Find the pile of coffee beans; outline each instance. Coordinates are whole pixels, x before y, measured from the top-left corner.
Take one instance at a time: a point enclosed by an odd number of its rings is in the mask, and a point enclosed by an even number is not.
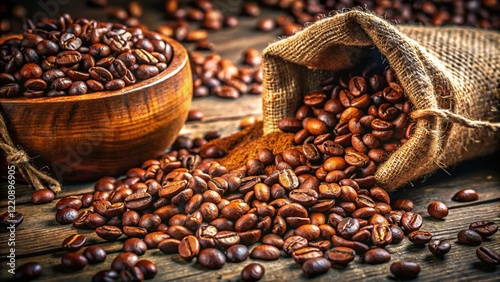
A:
[[[52,97],[58,96],[77,95],[108,90],[118,90],[142,80],[148,79],[155,76],[166,69],[173,55],[172,47],[156,33],[143,28],[131,27],[121,24],[106,22],[100,22],[83,18],[74,19],[66,14],[57,19],[43,19],[35,24],[30,19],[26,20],[22,38],[13,38],[5,41],[0,47],[0,97],[9,98],[21,96],[32,98],[45,96]]]

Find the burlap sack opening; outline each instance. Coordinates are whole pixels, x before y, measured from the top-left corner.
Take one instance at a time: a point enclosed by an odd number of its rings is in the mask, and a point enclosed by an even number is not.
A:
[[[496,32],[460,27],[397,26],[371,13],[356,10],[339,13],[331,17],[320,20],[297,34],[269,45],[263,52],[263,69],[264,73],[263,96],[264,135],[278,130],[277,123],[281,118],[293,115],[304,94],[319,89],[319,82],[334,70],[346,69],[354,66],[362,55],[363,47],[372,46],[378,49],[394,70],[408,97],[416,108],[411,117],[418,120],[415,134],[385,162],[378,169],[375,176],[378,182],[387,189],[393,189],[427,174],[439,168],[455,164],[460,161],[492,152],[499,148],[498,124],[492,123],[500,121],[499,102],[500,68],[500,34]]]

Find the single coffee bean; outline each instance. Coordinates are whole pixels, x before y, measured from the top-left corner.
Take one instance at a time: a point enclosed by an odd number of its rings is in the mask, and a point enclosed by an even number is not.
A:
[[[454,194],[452,198],[453,201],[464,202],[468,202],[478,200],[479,196],[478,194],[475,190],[471,189],[463,189]]]
[[[63,241],[62,246],[65,249],[71,251],[76,251],[80,249],[86,242],[86,237],[82,235],[78,234],[73,234],[68,237]]]
[[[307,261],[302,265],[302,269],[304,274],[308,277],[313,277],[326,273],[331,267],[331,263],[328,259],[320,257],[318,258],[314,258]]]
[[[409,199],[404,198],[402,199],[398,199],[393,202],[392,205],[391,205],[394,210],[403,210],[407,212],[410,212],[414,207],[414,203]]]
[[[474,222],[469,225],[469,229],[474,231],[481,235],[481,237],[486,238],[491,236],[496,233],[498,229],[498,225],[495,222],[491,221],[476,221],[478,222]]]
[[[76,209],[68,207],[68,208],[61,209],[57,211],[56,216],[56,221],[60,224],[71,224],[76,219],[78,215],[78,211]]]
[[[17,281],[30,281],[35,279],[41,275],[43,270],[43,268],[41,264],[36,262],[30,262],[23,264],[20,266],[15,270],[14,279]]]
[[[147,244],[142,240],[138,238],[128,238],[123,244],[123,251],[125,252],[129,252],[134,253],[139,256],[145,254],[148,248]]]
[[[197,262],[201,265],[207,268],[212,269],[219,269],[223,267],[226,262],[226,258],[222,252],[217,249],[213,248],[206,248],[208,249],[203,249],[199,254],[197,258]]]
[[[79,95],[86,94],[88,90],[87,85],[85,82],[81,81],[76,81],[72,83],[68,90],[69,95]]]
[[[359,221],[356,218],[346,217],[339,222],[337,226],[337,230],[338,234],[345,238],[350,238],[356,233],[359,231],[360,227]]]
[[[114,270],[102,270],[98,272],[92,277],[92,282],[102,282],[115,281],[119,281],[119,273]],[[98,0],[93,0],[94,1],[98,1]],[[99,0],[100,1],[102,1],[103,0]]]
[[[167,254],[177,253],[178,251],[178,247],[180,244],[180,240],[172,238],[168,238],[161,240],[157,245],[158,249],[164,253]]]
[[[472,246],[476,246],[481,244],[482,242],[482,237],[476,232],[472,230],[466,229],[465,230],[461,230],[457,235],[458,242],[461,244]]]
[[[346,247],[334,247],[326,252],[326,255],[329,260],[334,263],[337,264],[344,266],[348,264],[350,262],[354,260],[355,256],[355,252],[353,249]]]
[[[82,58],[82,55],[77,51],[72,50],[74,51],[63,51],[58,53],[56,57],[56,61],[55,61],[59,66],[63,66],[68,67],[76,64],[80,62]]]
[[[397,244],[401,242],[404,238],[405,236],[404,232],[398,225],[392,224],[389,226],[392,234],[392,240],[391,244]]]
[[[391,264],[390,269],[391,272],[396,278],[401,279],[413,279],[417,277],[418,277],[420,271],[420,267],[417,263],[404,261],[399,261]]]
[[[432,235],[430,232],[417,230],[418,231],[413,231],[408,234],[408,238],[412,243],[417,244],[422,244],[422,245],[427,243],[432,239]]]
[[[421,227],[423,222],[422,218],[418,213],[410,212],[406,212],[402,215],[401,220],[401,227],[402,227],[404,231],[409,232],[417,230]]]
[[[142,272],[139,268],[134,266],[135,267],[128,267],[120,271],[120,275],[121,281],[125,282],[142,281],[144,280],[144,276]]]
[[[297,250],[292,253],[292,258],[296,263],[301,264],[302,264],[308,260],[315,258],[322,257],[323,257],[323,253],[319,248],[313,247],[306,247]]]
[[[92,264],[104,262],[106,258],[107,254],[105,250],[97,245],[93,245],[88,247],[83,251],[83,255],[87,258],[88,262]]]
[[[134,265],[139,268],[143,274],[145,279],[151,279],[155,277],[158,271],[156,265],[152,262],[149,260],[147,260],[143,259],[145,260],[140,260]]]
[[[391,228],[388,226],[376,224],[373,227],[371,238],[372,241],[375,246],[382,247],[392,243],[392,235]]]
[[[136,71],[136,76],[140,79],[146,79],[150,78],[159,74],[159,69],[155,66],[144,64],[141,65],[140,64]]]
[[[48,203],[55,199],[55,193],[48,189],[40,189],[32,194],[32,203],[36,205]]]
[[[441,257],[448,253],[449,252],[451,248],[451,244],[447,241],[445,240],[441,240],[433,239],[435,240],[431,240],[428,245],[428,248],[432,254],[433,254],[437,257]]]
[[[226,257],[229,262],[240,262],[244,261],[248,258],[249,254],[248,248],[245,245],[237,244],[228,248],[226,252]]]
[[[245,281],[259,281],[264,276],[265,272],[265,267],[258,263],[252,263],[247,265],[242,269],[242,270],[240,274],[242,280]]]
[[[441,219],[447,216],[448,214],[448,208],[444,203],[435,201],[436,202],[431,202],[428,206],[427,210],[430,215],[435,218],[440,219]]]
[[[88,263],[86,257],[81,254],[73,252],[69,252],[71,253],[67,253],[62,257],[61,262],[64,267],[74,270],[79,270],[84,268]]]
[[[130,252],[126,252],[118,255],[112,262],[111,267],[112,269],[117,271],[121,271],[125,269],[134,267],[138,260],[138,256],[135,254]]]
[[[214,236],[215,242],[219,247],[221,247],[225,248],[240,243],[240,239],[239,234],[233,231],[220,231]]]
[[[485,266],[490,267],[494,267],[500,265],[500,254],[496,251],[493,249],[489,248],[485,246],[482,246],[476,250],[476,254],[479,259]]]
[[[122,230],[120,228],[113,226],[109,225],[105,225],[103,226],[97,227],[95,230],[96,234],[101,238],[108,241],[114,241],[118,239],[122,234]]]
[[[42,69],[39,65],[33,63],[29,63],[27,64],[26,64],[21,68],[20,73],[21,76],[26,79],[37,78],[41,77],[42,75],[43,70]]]
[[[363,261],[368,264],[378,264],[387,262],[391,259],[391,255],[385,249],[379,248],[369,249],[363,256]]]
[[[190,235],[183,238],[180,243],[178,249],[179,254],[184,260],[189,261],[198,255],[200,251],[200,245],[196,237],[192,235]]]
[[[152,197],[149,193],[145,192],[142,192],[138,193],[134,193],[128,196],[124,199],[124,202],[127,209],[134,210],[142,210],[146,208],[150,205],[152,201]]]
[[[257,246],[250,252],[250,256],[255,259],[268,260],[274,260],[278,259],[281,255],[280,250],[274,246],[262,244]]]

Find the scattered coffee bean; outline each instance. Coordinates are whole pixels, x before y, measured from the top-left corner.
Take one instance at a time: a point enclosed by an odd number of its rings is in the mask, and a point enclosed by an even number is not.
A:
[[[20,266],[15,270],[14,279],[18,281],[30,281],[35,279],[41,275],[43,270],[43,269],[42,265],[36,262],[30,262],[23,264]]]
[[[476,221],[478,222],[474,222],[469,225],[469,229],[474,231],[480,235],[484,238],[490,237],[496,233],[498,229],[498,225],[495,222],[491,221]]]
[[[226,251],[226,255],[227,261],[232,262],[242,262],[246,260],[248,258],[249,254],[248,248],[246,246],[239,244],[229,247]]]
[[[82,235],[78,234],[73,234],[68,237],[63,241],[62,246],[65,249],[71,251],[76,251],[78,250],[85,245],[86,241],[86,237]]]
[[[429,204],[427,210],[430,215],[435,218],[440,219],[441,219],[447,216],[448,214],[448,208],[444,203],[435,201]]]
[[[309,277],[313,277],[326,273],[331,267],[331,263],[328,259],[320,257],[321,258],[313,258],[309,260],[308,260],[302,265],[302,269],[305,276]]]
[[[40,189],[32,194],[32,203],[36,205],[48,203],[55,199],[55,193],[48,189]]]
[[[391,264],[390,269],[391,272],[396,278],[401,279],[413,279],[419,276],[420,270],[420,266],[417,263],[404,261],[399,261]]]
[[[222,252],[217,249],[213,248],[206,248],[208,249],[203,249],[199,254],[197,258],[198,263],[203,266],[207,268],[214,269],[219,269],[223,267],[223,266],[226,262],[226,258]]]
[[[441,240],[433,239],[435,240],[431,240],[428,245],[428,248],[432,254],[433,254],[437,257],[441,257],[448,253],[449,252],[451,248],[451,244],[447,241],[445,240]]]
[[[134,265],[139,268],[143,274],[145,279],[153,279],[156,275],[158,272],[158,270],[155,264],[149,260],[140,260]]]
[[[479,196],[477,192],[475,190],[471,189],[464,189],[459,191],[452,197],[453,202],[454,201],[463,202],[468,202],[478,200]]]
[[[385,249],[379,248],[369,249],[364,255],[363,258],[363,262],[367,263],[368,264],[378,264],[387,262],[391,259],[391,255]]]
[[[83,251],[83,255],[87,258],[88,262],[92,264],[104,262],[106,258],[107,254],[105,250],[97,245],[93,245],[88,247]]]
[[[490,267],[494,267],[500,265],[500,254],[496,251],[493,249],[489,248],[485,246],[482,246],[476,250],[476,254],[479,259],[485,266]]]
[[[476,232],[472,230],[466,229],[460,231],[457,236],[458,242],[461,244],[472,246],[476,246],[481,244],[482,242],[482,237]]]
[[[73,252],[69,252],[71,253],[67,253],[62,257],[61,261],[63,266],[70,269],[75,270],[79,270],[84,268],[88,263],[87,259],[81,254]]]
[[[265,272],[265,267],[258,263],[252,263],[250,264],[249,264],[243,268],[240,275],[242,280],[245,281],[259,281],[264,276]]]
[[[12,212],[7,211],[1,214],[0,215],[0,227],[4,228],[11,227],[13,224],[16,228],[17,227],[22,223],[24,219],[24,215],[21,213],[16,211]]]

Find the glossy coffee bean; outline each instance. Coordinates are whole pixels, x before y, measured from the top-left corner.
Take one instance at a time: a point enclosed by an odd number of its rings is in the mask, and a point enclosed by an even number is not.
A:
[[[199,254],[197,258],[197,262],[201,265],[207,268],[212,269],[219,269],[223,267],[226,262],[226,258],[222,252],[217,249],[213,248],[206,248],[208,249],[203,249]]]
[[[116,240],[123,234],[121,229],[117,227],[109,225],[102,225],[104,226],[97,227],[95,231],[98,236],[103,239],[109,241],[114,241]]]
[[[385,249],[379,248],[369,249],[363,256],[363,261],[368,264],[379,264],[387,262],[391,259],[391,255]]]
[[[134,265],[139,268],[144,275],[144,279],[153,279],[156,275],[158,273],[158,269],[155,264],[151,261],[146,259],[141,259],[143,260],[140,260]]]
[[[57,211],[56,216],[56,221],[60,224],[71,224],[75,220],[78,215],[78,211],[75,209],[69,207]]]
[[[244,245],[238,244],[230,247],[226,250],[226,255],[227,261],[232,262],[240,262],[244,261],[248,258],[249,254],[248,248]]]
[[[88,247],[83,251],[83,255],[87,258],[88,262],[92,264],[104,262],[106,258],[107,254],[105,250],[97,245],[93,245]]]
[[[408,234],[408,238],[412,243],[416,244],[420,244],[422,245],[427,243],[432,239],[432,235],[430,232],[417,230],[418,231],[413,231]]]
[[[402,228],[407,232],[409,232],[417,230],[421,227],[423,222],[422,218],[418,213],[410,212],[406,212],[402,215],[400,224]]]
[[[399,261],[391,264],[390,269],[391,273],[397,278],[400,279],[413,279],[419,276],[420,270],[420,266],[417,263],[404,261]]]
[[[184,237],[181,241],[178,247],[178,250],[180,257],[187,261],[189,261],[198,255],[200,251],[200,246],[199,242],[195,236],[191,235]]]
[[[258,263],[252,263],[247,265],[242,269],[242,270],[240,274],[242,281],[259,281],[264,276],[265,272],[265,267]]]
[[[474,222],[469,225],[469,229],[472,230],[481,235],[481,237],[485,238],[489,237],[493,235],[497,232],[498,228],[498,226],[495,222],[491,221],[476,221],[478,222]]]
[[[440,240],[434,239],[429,242],[428,247],[429,251],[437,257],[441,257],[448,253],[449,252],[451,248],[451,244],[448,241],[444,240]]]
[[[19,266],[15,271],[14,278],[17,281],[30,281],[35,279],[41,275],[43,270],[43,268],[41,264],[36,262],[29,262]]]
[[[142,240],[138,238],[128,238],[123,244],[123,252],[129,252],[134,253],[139,256],[145,254],[148,248],[147,244]]]
[[[448,208],[444,203],[435,201],[429,204],[427,210],[430,215],[435,218],[440,219],[441,219],[447,216],[448,214]]]
[[[85,245],[86,241],[86,237],[80,234],[73,234],[68,237],[63,241],[62,246],[65,249],[71,251],[76,251],[78,250]]]
[[[67,253],[62,257],[61,262],[64,267],[74,270],[79,270],[84,268],[88,263],[86,257],[81,254],[73,252],[69,252],[71,253]]]
[[[346,247],[334,247],[326,252],[327,257],[332,263],[341,265],[343,266],[354,260],[355,256],[355,252],[353,249]]]
[[[477,192],[475,190],[471,189],[462,189],[453,195],[452,199],[453,201],[464,202],[468,202],[478,200],[479,196]]]
[[[485,246],[482,246],[476,250],[476,254],[478,258],[485,266],[490,267],[494,267],[500,265],[500,253],[499,253],[493,249]]]
[[[130,252],[126,252],[118,255],[112,262],[111,267],[112,269],[117,271],[121,271],[128,268],[133,268],[137,262],[139,257],[135,254]]]
[[[465,230],[461,230],[457,235],[458,242],[461,244],[472,246],[476,246],[481,244],[482,242],[482,237],[476,232],[472,230],[467,229]]]
[[[281,255],[281,253],[279,249],[273,246],[269,245],[262,244],[255,247],[254,247],[250,253],[250,256],[255,259],[268,260],[278,260]]]
[[[55,199],[55,193],[48,189],[40,189],[32,194],[32,203],[36,205],[48,203]]]
[[[313,277],[326,273],[331,267],[331,263],[328,259],[320,257],[321,258],[314,258],[307,261],[302,265],[302,269],[305,276],[308,277]]]

